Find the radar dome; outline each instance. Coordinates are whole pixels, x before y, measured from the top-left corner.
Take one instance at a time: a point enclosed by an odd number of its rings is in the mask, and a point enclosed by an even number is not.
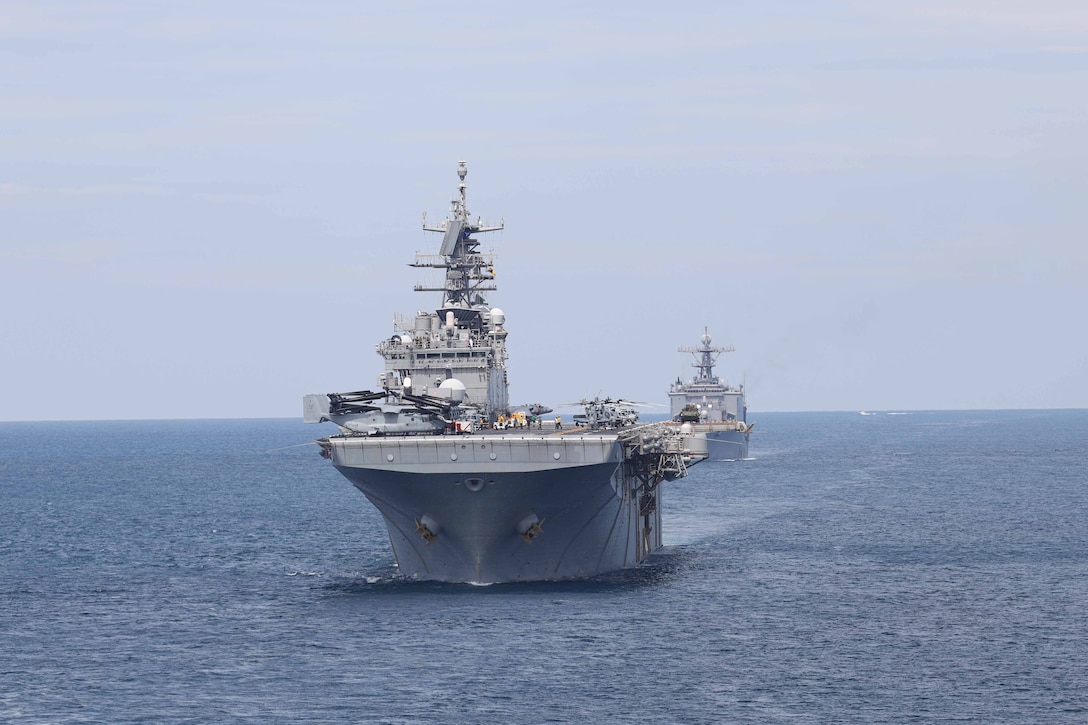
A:
[[[464,400],[466,387],[462,382],[454,377],[443,381],[439,386],[439,395],[450,399],[456,402],[460,402]]]
[[[495,307],[490,310],[492,322],[496,327],[501,327],[505,321],[505,315],[501,308]]]

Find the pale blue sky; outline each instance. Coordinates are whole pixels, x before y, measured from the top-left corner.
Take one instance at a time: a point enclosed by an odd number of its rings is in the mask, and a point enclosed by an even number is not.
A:
[[[421,212],[441,218],[456,187],[456,161],[467,159],[470,212],[506,222],[506,231],[481,237],[496,252],[499,289],[489,301],[507,311],[512,400],[551,403],[600,394],[664,403],[669,382],[692,371],[680,345],[694,345],[707,325],[716,344],[737,346],[717,370],[732,382],[746,382],[752,411],[1088,407],[1088,251],[1088,6],[1082,2],[974,0],[803,3],[802,1],[619,3],[607,8],[569,2],[520,7],[510,3],[7,2],[0,11],[0,420],[300,416],[302,394],[372,387],[382,364],[373,346],[391,333],[393,313],[435,307],[437,298],[410,289],[430,277],[405,265],[439,242],[419,229]]]

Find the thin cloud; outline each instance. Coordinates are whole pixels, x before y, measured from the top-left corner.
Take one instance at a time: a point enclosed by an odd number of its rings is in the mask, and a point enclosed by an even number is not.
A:
[[[960,26],[969,25],[1018,29],[1033,33],[1088,33],[1088,7],[1080,0],[1036,0],[1028,4],[1020,0],[959,0],[951,2],[916,2],[902,5],[909,14],[948,26]]]
[[[159,196],[171,193],[167,188],[157,185],[104,183],[79,186],[53,186],[31,185],[14,182],[0,183],[0,196],[8,197],[43,198],[114,196],[120,197],[129,196]]]

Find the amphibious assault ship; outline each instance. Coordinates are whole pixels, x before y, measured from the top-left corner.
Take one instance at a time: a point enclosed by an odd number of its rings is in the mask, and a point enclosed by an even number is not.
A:
[[[712,372],[720,353],[735,351],[733,347],[711,347],[712,338],[705,327],[698,347],[679,347],[678,352],[691,353],[695,358],[696,375],[686,383],[679,378],[672,384],[669,393],[671,412],[674,420],[693,423],[697,432],[705,430],[709,441],[709,455],[715,459],[748,459],[749,436],[753,426],[746,423],[746,399],[743,385],[734,388]]]
[[[694,433],[692,425],[671,422],[641,425],[613,400],[587,400],[583,426],[564,427],[558,417],[545,423],[546,406],[511,407],[508,398],[505,314],[487,303],[484,293],[495,290],[493,258],[480,252],[474,235],[504,228],[471,217],[466,205],[466,165],[457,167],[460,182],[447,219],[433,227],[423,220],[423,229],[443,235],[437,255],[417,256],[412,266],[443,270],[445,282],[439,287],[416,286],[416,291],[441,292],[440,306],[412,317],[394,317],[394,334],[376,346],[386,364],[374,390],[304,396],[304,421],[336,423],[340,433],[317,440],[322,454],[381,511],[400,573],[419,579],[479,583],[581,578],[636,565],[661,546],[660,483],[687,475],[687,467],[707,458],[706,433]]]

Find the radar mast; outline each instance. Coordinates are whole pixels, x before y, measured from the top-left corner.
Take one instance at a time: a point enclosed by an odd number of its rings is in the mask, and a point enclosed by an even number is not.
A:
[[[425,231],[443,233],[443,239],[438,255],[416,255],[416,261],[409,266],[442,269],[446,271],[443,287],[414,286],[415,291],[437,291],[443,293],[443,302],[440,311],[452,310],[459,319],[463,319],[461,310],[484,309],[487,304],[483,292],[497,290],[493,282],[495,277],[492,256],[478,252],[479,241],[473,238],[472,234],[503,230],[505,223],[489,224],[480,219],[471,220],[467,207],[465,179],[467,175],[466,161],[460,161],[457,170],[459,178],[458,196],[451,201],[451,209],[446,219],[437,226],[428,226],[425,211],[422,227]]]
[[[699,370],[694,382],[706,382],[718,380],[713,374],[713,368],[720,353],[736,351],[734,347],[714,347],[710,346],[712,339],[708,332],[708,328],[704,327],[704,333],[700,340],[702,344],[698,347],[679,347],[677,352],[686,352],[691,353],[696,357],[696,361],[692,366]]]

